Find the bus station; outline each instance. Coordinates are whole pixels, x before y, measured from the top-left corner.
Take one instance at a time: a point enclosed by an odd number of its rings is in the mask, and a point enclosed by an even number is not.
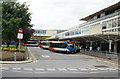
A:
[[[1,75],[0,73],[2,79],[59,79],[116,79],[120,78],[119,71],[120,70],[119,66],[120,60],[119,62],[120,50],[120,2],[116,0],[115,1],[109,0],[111,2],[105,1],[94,0],[90,1],[83,0],[85,1],[75,0],[36,0],[36,2],[32,0],[26,0],[31,5],[27,7],[27,3],[21,2],[23,0],[13,0],[9,3],[10,0],[3,1],[2,3],[3,7],[3,12],[6,14],[3,14],[3,28],[0,34],[3,38],[1,44],[0,48],[1,58],[0,62],[1,68],[0,67]],[[72,19],[76,19],[76,16],[78,19],[78,23],[73,21]],[[73,27],[69,25],[74,25],[75,22],[77,25]],[[91,13],[94,8],[96,12]],[[29,24],[32,20],[34,24]],[[84,16],[85,12],[89,15]],[[95,5],[91,4],[93,1]],[[106,4],[109,3],[110,7]],[[33,11],[33,17],[31,15]],[[14,25],[17,28],[13,28]],[[96,10],[99,8],[101,10]],[[15,38],[16,34],[18,36]],[[22,32],[19,30],[22,29]],[[11,8],[9,9],[6,8]],[[90,11],[87,10],[92,10]]]
[[[88,47],[92,46],[93,50],[96,50],[97,46],[100,46],[101,50],[102,51],[106,51],[108,53],[113,53],[115,54],[120,53],[120,47],[119,49],[120,43],[120,14],[119,16],[120,12],[120,9],[119,2],[115,4],[108,7],[97,12],[87,16],[79,20],[83,20],[87,22],[84,22],[86,23],[80,24],[76,27],[71,28],[66,31],[55,35],[49,38],[49,40],[69,40],[74,41],[80,45],[80,46],[82,45],[85,49],[85,46],[89,46]]]

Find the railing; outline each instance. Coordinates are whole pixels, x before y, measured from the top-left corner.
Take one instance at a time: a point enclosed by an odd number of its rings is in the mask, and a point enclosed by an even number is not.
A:
[[[110,53],[107,51],[101,51],[93,50],[91,51],[87,49],[82,49],[81,48],[80,53],[88,55],[97,57],[102,58],[104,58],[114,60],[118,60],[118,54],[114,52]]]
[[[120,11],[113,13],[100,18],[90,21],[86,22],[81,24],[76,27],[74,27],[74,31],[77,27],[78,28],[89,25],[93,23],[98,22],[105,19],[110,18],[115,16],[120,15],[119,13]],[[65,33],[70,32],[68,31],[64,31],[66,32],[62,32]]]

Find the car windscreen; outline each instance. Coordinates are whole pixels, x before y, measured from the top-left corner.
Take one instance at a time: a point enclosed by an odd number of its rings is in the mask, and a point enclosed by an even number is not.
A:
[[[67,44],[65,43],[50,43],[50,47],[61,48],[66,48],[67,46]]]

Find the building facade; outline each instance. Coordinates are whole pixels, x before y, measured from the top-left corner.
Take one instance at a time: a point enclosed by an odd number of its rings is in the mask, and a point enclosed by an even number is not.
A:
[[[33,39],[40,40],[44,40],[50,38],[50,37],[55,35],[56,34],[60,33],[64,31],[67,31],[65,30],[46,30],[38,29],[34,29],[35,31],[32,36],[31,39],[32,40]]]
[[[108,43],[108,48],[106,48],[109,52],[113,51],[114,52],[119,52],[120,54],[120,48],[117,46],[120,46],[119,42],[120,40],[120,2],[119,2],[115,4],[110,6],[95,13],[81,19],[80,20],[86,21],[85,23],[81,24],[80,24],[76,27],[71,28],[64,32],[57,34],[50,38],[52,39],[59,38],[59,40],[75,40],[81,42],[81,41],[84,42],[96,42],[94,41],[98,42],[98,41],[102,43],[103,42]]]

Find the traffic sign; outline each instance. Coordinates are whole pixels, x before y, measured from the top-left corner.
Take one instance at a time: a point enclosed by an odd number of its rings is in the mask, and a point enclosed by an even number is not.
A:
[[[24,32],[23,31],[20,27],[19,32],[20,33]]]
[[[18,33],[17,38],[19,39],[23,39],[23,34],[22,33]]]

